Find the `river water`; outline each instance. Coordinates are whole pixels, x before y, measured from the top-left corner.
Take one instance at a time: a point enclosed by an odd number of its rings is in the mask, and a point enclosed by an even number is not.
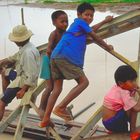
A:
[[[73,114],[75,114],[88,105],[93,102],[96,104],[76,119],[74,120],[81,122],[86,122],[90,117],[96,110],[96,109],[102,105],[103,98],[105,94],[114,83],[114,79],[113,76],[114,72],[118,66],[124,64],[103,50],[95,44],[92,44],[87,47],[84,70],[86,74],[89,79],[90,83],[89,87],[78,97],[71,103],[74,105]],[[25,23],[28,28],[32,30],[34,34],[31,40],[35,45],[39,45],[48,42],[48,37],[50,33],[54,28],[51,22],[51,13],[56,9],[42,8],[24,7],[24,17]],[[0,33],[0,59],[4,58],[15,53],[18,49],[15,44],[8,40],[8,35],[12,28],[18,24],[21,24],[21,6],[0,6],[0,28],[1,26]],[[115,50],[124,56],[128,59],[132,61],[136,61],[138,54],[138,47],[139,43],[140,27],[131,31],[109,38],[105,40],[108,43],[113,45]],[[113,15],[114,17],[118,16],[118,15],[109,11],[103,12],[96,11],[93,23],[91,25],[95,24],[101,21],[108,15]],[[56,104],[58,104],[71,88],[77,84],[72,80],[70,81],[65,81],[64,84],[63,91],[59,97]],[[65,10],[68,15],[69,19],[69,24],[71,24],[76,16],[76,10]],[[7,109],[15,109],[18,104],[21,101],[16,99],[11,103],[10,103]],[[41,95],[39,95],[37,99],[37,105],[39,105]],[[30,113],[35,113],[32,109]],[[56,117],[56,116],[52,114],[52,117]],[[0,90],[2,92],[1,87]],[[1,80],[0,83],[1,85]]]

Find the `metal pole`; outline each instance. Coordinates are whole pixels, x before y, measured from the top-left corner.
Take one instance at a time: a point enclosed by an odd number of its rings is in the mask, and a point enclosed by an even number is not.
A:
[[[87,110],[95,104],[95,102],[94,102],[90,104],[77,113],[73,116],[74,119],[78,117]]]

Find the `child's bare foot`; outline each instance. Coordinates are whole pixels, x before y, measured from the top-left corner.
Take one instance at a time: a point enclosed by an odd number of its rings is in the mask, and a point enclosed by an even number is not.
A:
[[[65,109],[67,108],[61,108],[63,109],[56,107],[53,111],[53,113],[66,121],[70,121],[73,120],[73,117],[69,111],[70,110]]]
[[[43,128],[48,126],[53,127],[55,126],[51,120],[49,120],[44,122],[42,121],[37,125],[41,128]]]

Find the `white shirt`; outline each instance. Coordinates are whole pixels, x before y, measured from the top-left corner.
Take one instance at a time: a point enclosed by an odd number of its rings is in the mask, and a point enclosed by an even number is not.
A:
[[[28,85],[32,87],[33,87],[37,86],[37,82],[39,74],[40,68],[40,55],[38,50],[37,49],[32,43],[29,42],[22,47],[20,47],[19,51],[15,54],[12,56],[8,58],[8,60],[16,62],[15,64],[16,68],[15,67],[17,74],[17,76],[15,80],[11,82],[9,86],[7,87],[10,88],[18,87],[22,88],[24,85]]]

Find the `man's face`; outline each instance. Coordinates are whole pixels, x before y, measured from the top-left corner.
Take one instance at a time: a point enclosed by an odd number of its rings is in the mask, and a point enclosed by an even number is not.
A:
[[[86,10],[82,13],[80,13],[79,12],[78,17],[83,19],[84,20],[89,24],[93,21],[93,18],[94,14],[93,10]]]

